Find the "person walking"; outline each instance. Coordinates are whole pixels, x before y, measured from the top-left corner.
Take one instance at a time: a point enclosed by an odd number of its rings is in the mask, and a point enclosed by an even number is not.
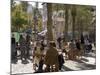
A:
[[[27,34],[26,39],[26,55],[27,59],[30,59],[30,51],[31,49],[30,46],[31,48],[30,44],[31,38],[29,34]]]
[[[21,57],[22,63],[28,63],[26,55],[26,41],[24,37],[22,36],[24,35],[20,35],[20,40],[19,41],[20,45]]]
[[[16,47],[16,43],[15,39],[14,34],[12,34],[11,41],[11,59],[12,63],[14,61],[15,64],[17,61],[17,52]]]

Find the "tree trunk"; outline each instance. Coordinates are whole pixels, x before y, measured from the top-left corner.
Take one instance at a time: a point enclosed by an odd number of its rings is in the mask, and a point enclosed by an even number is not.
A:
[[[80,30],[81,36],[83,33],[83,28],[84,30],[83,24],[83,20],[81,18],[80,26]]]
[[[65,30],[64,34],[65,42],[69,41],[68,40],[68,14],[69,16],[68,11],[68,5],[65,5]]]
[[[79,38],[81,38],[81,36],[83,33],[83,28],[82,19],[80,17],[80,20],[78,21],[79,23],[78,31],[79,29],[78,33],[79,31]]]
[[[72,14],[72,38],[75,39],[75,25],[76,13],[76,7],[74,6],[72,6],[72,12],[71,10]]]
[[[52,42],[53,38],[52,25],[52,4],[51,3],[47,3],[47,13],[48,11],[47,18],[48,16],[47,23],[47,37],[50,42],[51,40]]]

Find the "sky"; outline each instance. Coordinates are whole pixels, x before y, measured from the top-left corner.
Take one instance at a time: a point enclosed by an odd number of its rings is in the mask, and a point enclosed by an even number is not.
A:
[[[35,6],[35,2],[27,2],[33,6]],[[43,7],[41,2],[40,4],[39,2],[38,7],[41,8]]]
[[[30,1],[32,2],[28,1],[28,3],[32,5],[34,8],[35,6],[35,2]],[[39,3],[38,6],[38,8],[43,8],[42,3]],[[18,4],[21,2],[18,1],[14,1]]]

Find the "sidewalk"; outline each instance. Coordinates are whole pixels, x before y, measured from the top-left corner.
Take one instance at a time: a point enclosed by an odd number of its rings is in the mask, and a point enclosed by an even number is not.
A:
[[[89,70],[96,69],[96,64],[95,60],[96,62],[95,55],[96,54],[90,53],[86,54],[84,57],[83,55],[81,60],[71,61],[73,60],[66,60],[64,65],[62,71],[71,71],[84,70]]]
[[[28,64],[23,64],[22,65],[21,60],[18,60],[17,64],[11,64],[11,73],[14,74],[29,73],[33,73],[34,72],[33,68],[33,64],[30,60]]]
[[[94,53],[90,53],[86,54],[84,57],[83,55],[81,60],[71,61],[73,60],[66,60],[62,69],[61,72],[66,71],[71,71],[84,70],[91,70],[96,68],[95,55]],[[22,65],[21,60],[18,60],[17,64],[11,64],[12,66],[12,71],[11,69],[12,73],[12,74],[16,74],[27,73],[34,73],[33,66],[32,60],[31,62],[30,60],[28,64],[23,64]]]

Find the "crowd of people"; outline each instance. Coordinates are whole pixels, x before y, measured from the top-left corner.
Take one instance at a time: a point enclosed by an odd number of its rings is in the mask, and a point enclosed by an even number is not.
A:
[[[47,43],[47,39],[43,38],[39,40],[32,41],[32,40],[29,34],[25,35],[27,36],[24,35],[20,35],[20,39],[19,42],[16,43],[15,40],[14,35],[12,35],[11,42],[11,58],[12,62],[14,59],[15,63],[17,63],[18,57],[18,49],[20,53],[20,57],[23,64],[28,63],[28,60],[30,60],[30,56],[32,56],[33,68],[34,71],[35,69],[35,73],[48,72],[55,72],[61,70],[66,59],[73,60],[74,60],[88,52],[91,52],[92,50],[92,44],[89,38],[85,38],[82,34],[80,39],[74,39],[69,42],[64,42],[63,38],[59,37],[58,38],[56,41],[58,42],[56,44],[55,41],[48,41]],[[64,56],[64,52],[65,54],[65,59]]]
[[[14,36],[14,35],[13,33],[11,40],[12,41],[11,44],[11,58],[12,62],[16,63],[18,59],[18,56],[20,56],[20,57],[22,61],[22,63],[26,61],[29,62],[26,60],[30,59],[30,54],[29,56],[30,48],[31,48],[30,45],[30,37],[27,33],[27,36],[21,34],[20,37],[19,42],[16,42],[16,40]],[[18,51],[19,53],[20,55],[18,55]]]

